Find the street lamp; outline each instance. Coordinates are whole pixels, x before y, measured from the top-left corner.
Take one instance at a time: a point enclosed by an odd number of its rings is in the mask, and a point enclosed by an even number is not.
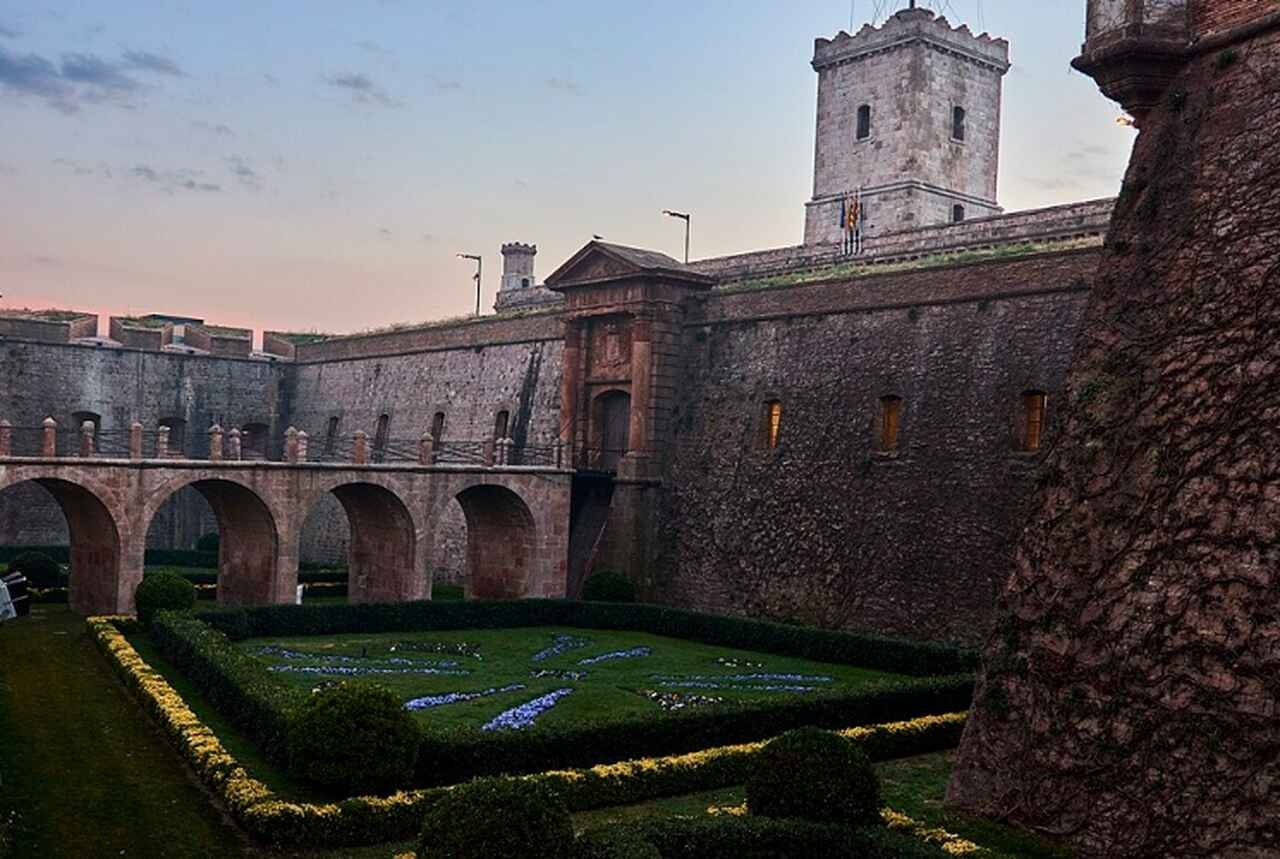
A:
[[[472,260],[477,263],[477,270],[474,279],[476,283],[476,306],[475,313],[478,317],[481,312],[481,285],[483,261],[481,255],[458,253],[456,257],[464,259]]]
[[[691,216],[689,213],[684,213],[671,210],[663,210],[663,214],[667,216],[683,220],[685,223],[685,246],[684,261],[687,265],[689,261],[690,232]]]

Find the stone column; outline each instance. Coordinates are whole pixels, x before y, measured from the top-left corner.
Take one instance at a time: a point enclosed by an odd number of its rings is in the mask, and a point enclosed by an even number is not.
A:
[[[228,458],[233,461],[238,461],[242,459],[243,453],[243,434],[241,430],[237,428],[232,428],[227,435]]]
[[[514,444],[514,440],[508,437],[499,440],[497,454],[497,464],[501,466],[506,466],[511,464],[512,460],[512,451]]]
[[[435,451],[434,453],[435,442],[433,436],[429,433],[424,433],[420,440],[418,448],[418,456],[419,464],[428,466],[434,464],[435,458]]]
[[[143,457],[143,426],[140,422],[134,421],[130,427],[129,454],[131,460],[141,460]]]
[[[53,458],[57,456],[57,423],[52,417],[48,417],[43,421],[42,428],[42,433],[41,456],[45,458]]]
[[[560,438],[568,447],[571,460],[576,446],[577,428],[577,409],[581,396],[581,343],[582,333],[580,325],[575,322],[567,322],[564,335]]]
[[[366,465],[368,461],[368,438],[366,433],[362,430],[357,430],[354,435],[353,442],[353,463],[356,465]]]
[[[628,452],[625,457],[632,461],[637,469],[643,470],[654,449],[650,431],[649,416],[652,405],[652,353],[653,319],[646,315],[637,315],[632,327],[632,341],[631,396]]]
[[[208,430],[209,440],[209,460],[213,462],[220,462],[223,458],[223,430],[220,425],[215,424]]]
[[[12,426],[10,422],[6,420],[0,420],[0,457],[8,457],[12,455]]]
[[[305,431],[299,431],[297,438],[297,451],[298,461],[304,463],[308,462],[309,436]]]
[[[92,458],[95,452],[94,437],[94,432],[95,428],[92,421],[84,421],[80,427],[79,454],[80,458]]]
[[[291,464],[296,464],[298,461],[298,430],[294,427],[290,426],[286,431],[285,436],[285,461]]]
[[[158,429],[156,455],[158,459],[164,459],[170,457],[169,447],[170,427],[162,425]]]
[[[486,439],[482,444],[482,463],[485,468],[492,468],[495,464],[495,441],[492,439]]]

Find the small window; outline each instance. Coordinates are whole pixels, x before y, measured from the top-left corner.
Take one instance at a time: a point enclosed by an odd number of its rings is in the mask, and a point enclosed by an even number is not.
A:
[[[376,423],[373,447],[374,461],[383,461],[389,438],[389,415],[384,414],[379,416]]]
[[[431,432],[432,440],[437,444],[441,442],[443,438],[445,429],[445,412],[436,412],[433,418]]]
[[[1022,395],[1023,417],[1022,449],[1027,452],[1038,451],[1042,448],[1047,408],[1047,394],[1040,391],[1028,391]]]
[[[159,421],[159,427],[168,429],[167,451],[171,453],[184,453],[186,448],[186,436],[187,422],[180,418],[164,418]]]
[[[763,404],[759,437],[759,448],[772,450],[778,447],[780,440],[782,413],[782,403],[777,400],[770,400]]]
[[[335,450],[340,421],[339,416],[331,416],[328,421],[324,445],[324,453],[331,456]]]
[[[960,205],[954,205],[952,211],[952,223],[960,223],[964,221],[966,216],[966,212],[964,206]]]
[[[521,279],[521,284],[522,288],[528,288],[530,285],[530,279],[526,277]]]
[[[494,437],[497,441],[508,437],[509,423],[509,412],[506,410],[502,410],[497,413],[495,420]]]
[[[953,108],[952,127],[952,139],[958,141],[964,141],[966,133],[966,111],[961,107],[958,106]]]
[[[857,124],[856,137],[859,141],[868,139],[871,135],[871,109],[870,105],[864,104],[858,108],[857,115]]]
[[[901,411],[902,401],[900,397],[894,396],[885,396],[880,401],[880,412],[877,430],[877,437],[878,447],[881,452],[893,452],[898,449],[901,420]]]
[[[241,428],[241,455],[243,459],[252,460],[264,460],[268,458],[268,444],[270,431],[267,424],[258,422],[245,424]]]

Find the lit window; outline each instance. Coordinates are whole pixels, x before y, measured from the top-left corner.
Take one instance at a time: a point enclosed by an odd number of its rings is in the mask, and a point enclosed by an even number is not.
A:
[[[880,415],[878,423],[878,442],[880,451],[885,452],[897,451],[901,421],[901,409],[902,399],[896,396],[886,396],[880,400]]]
[[[764,403],[761,439],[761,446],[768,449],[777,449],[780,439],[782,412],[782,405],[780,401],[773,400]]]
[[[1023,402],[1024,424],[1022,446],[1024,451],[1031,452],[1040,450],[1043,440],[1047,403],[1047,395],[1039,391],[1030,391],[1023,394]]]
[[[868,139],[871,135],[871,106],[864,104],[858,108],[857,115],[857,129],[856,134],[859,141]]]
[[[953,110],[952,125],[952,139],[959,141],[964,141],[966,133],[966,111],[961,107],[956,106]]]

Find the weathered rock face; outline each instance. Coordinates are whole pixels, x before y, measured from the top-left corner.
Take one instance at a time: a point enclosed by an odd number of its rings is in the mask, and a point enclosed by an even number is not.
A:
[[[1090,857],[1280,856],[1280,336],[1280,34],[1274,30],[1202,52],[1182,69],[1159,107],[1145,116],[1074,359],[1060,426],[984,656],[983,672],[950,793],[965,808],[1065,837]]]

